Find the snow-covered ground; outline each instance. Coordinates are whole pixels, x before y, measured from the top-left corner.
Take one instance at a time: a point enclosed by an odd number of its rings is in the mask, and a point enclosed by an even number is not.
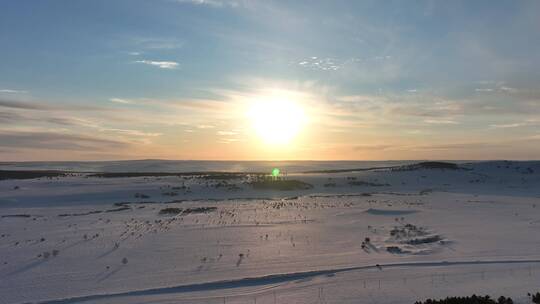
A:
[[[289,173],[286,180],[298,180],[314,185],[311,189],[286,191],[254,189],[247,178],[220,180],[191,176],[99,178],[86,173],[63,177],[0,181],[0,303],[411,303],[424,298],[481,294],[512,296],[519,303],[529,303],[526,293],[540,290],[540,162],[485,162],[460,165],[466,169],[375,170],[333,173]]]

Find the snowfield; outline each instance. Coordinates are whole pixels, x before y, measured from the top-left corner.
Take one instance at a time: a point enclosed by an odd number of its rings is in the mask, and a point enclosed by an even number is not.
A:
[[[407,166],[400,164],[377,164],[378,169],[348,171],[340,165],[331,166],[328,171],[298,166],[283,178],[288,181],[300,181],[312,187],[287,190],[256,188],[252,174],[233,177],[198,175],[115,177],[98,177],[89,172],[50,177],[0,180],[0,303],[410,303],[428,298],[482,294],[510,296],[519,303],[529,303],[527,292],[540,291],[540,162],[494,162],[459,163],[456,169]]]

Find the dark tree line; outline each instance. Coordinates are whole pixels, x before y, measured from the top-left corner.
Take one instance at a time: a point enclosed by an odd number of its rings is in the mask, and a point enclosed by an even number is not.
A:
[[[496,300],[491,298],[487,295],[485,296],[481,296],[471,295],[473,296],[461,297],[446,297],[448,298],[438,300],[434,299],[428,299],[423,302],[419,301],[415,302],[415,304],[512,304],[514,303],[511,298],[507,298],[503,296],[500,297]]]
[[[512,299],[508,297],[501,296],[495,300],[488,295],[484,296],[480,296],[472,295],[473,296],[461,297],[448,297],[444,299],[427,299],[424,301],[418,301],[414,304],[512,304],[514,303]],[[527,293],[533,303],[540,304],[540,291],[535,294]]]

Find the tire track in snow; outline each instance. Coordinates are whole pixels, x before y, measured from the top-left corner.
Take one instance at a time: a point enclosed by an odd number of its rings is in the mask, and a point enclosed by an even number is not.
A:
[[[131,296],[145,296],[192,292],[239,288],[282,283],[326,275],[332,275],[343,272],[376,269],[380,267],[385,268],[442,267],[443,267],[474,265],[505,264],[521,264],[540,263],[540,259],[529,259],[527,260],[486,260],[464,261],[415,262],[392,263],[384,264],[370,265],[320,270],[267,275],[258,277],[249,277],[240,279],[209,282],[148,289],[105,294],[100,294],[81,296],[61,299],[29,302],[25,302],[28,304],[68,304]]]

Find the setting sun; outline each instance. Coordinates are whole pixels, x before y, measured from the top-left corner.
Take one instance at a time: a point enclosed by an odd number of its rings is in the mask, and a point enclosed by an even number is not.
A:
[[[301,106],[294,102],[286,98],[281,97],[279,98],[262,98],[254,101],[250,107],[247,114],[257,135],[267,144],[285,144],[289,143],[297,136],[305,122],[305,115]]]

